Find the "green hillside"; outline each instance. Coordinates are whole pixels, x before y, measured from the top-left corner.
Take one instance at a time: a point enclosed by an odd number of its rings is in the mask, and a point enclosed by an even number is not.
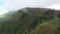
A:
[[[55,10],[42,8],[24,8],[17,11],[17,12],[12,15],[9,13],[7,13],[6,17],[10,18],[6,20],[3,22],[5,23],[1,22],[2,24],[0,26],[0,34],[60,34],[60,14],[59,10]],[[9,16],[11,17],[8,17]]]
[[[4,23],[10,19],[16,12],[10,12],[0,15],[0,24]]]

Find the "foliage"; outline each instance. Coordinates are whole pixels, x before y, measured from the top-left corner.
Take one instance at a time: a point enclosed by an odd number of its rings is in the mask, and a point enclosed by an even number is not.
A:
[[[44,9],[43,8],[25,8],[18,11],[12,15],[10,15],[9,13],[6,15],[6,18],[7,20],[6,21],[4,21],[4,23],[3,22],[1,22],[2,24],[0,25],[0,34],[57,34],[57,33],[60,33],[60,30],[59,29],[60,29],[60,25],[59,26],[60,18],[58,18],[60,16],[59,13],[56,10]],[[56,12],[57,12],[57,15],[56,15]],[[7,16],[9,19],[7,19]],[[8,16],[10,16],[10,18]],[[47,11],[49,11],[47,12]],[[55,12],[56,11],[56,12]],[[58,29],[58,30],[57,30]]]

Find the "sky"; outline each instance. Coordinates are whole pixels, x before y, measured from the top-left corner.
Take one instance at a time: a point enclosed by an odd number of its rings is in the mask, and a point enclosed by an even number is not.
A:
[[[49,8],[55,5],[56,4],[60,3],[60,0],[0,0],[0,13],[6,12],[9,11],[16,10],[26,7],[38,7],[45,8],[49,7]]]
[[[47,8],[58,10],[60,10],[60,3],[57,4],[46,7]]]

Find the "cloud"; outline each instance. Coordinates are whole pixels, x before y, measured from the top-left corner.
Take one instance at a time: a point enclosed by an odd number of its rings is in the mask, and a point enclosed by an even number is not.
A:
[[[55,4],[51,6],[45,7],[48,8],[53,9],[60,10],[60,2],[59,4]]]
[[[17,10],[24,7],[45,7],[58,3],[60,3],[60,0],[0,0],[4,5],[2,5],[2,8],[8,10]]]

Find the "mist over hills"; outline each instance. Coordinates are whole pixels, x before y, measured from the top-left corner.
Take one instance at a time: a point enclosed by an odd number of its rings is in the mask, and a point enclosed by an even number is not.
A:
[[[11,13],[7,13],[6,18],[7,20],[4,21],[4,23],[3,22],[1,22],[2,24],[0,25],[0,34],[60,34],[60,10],[52,10],[52,9],[46,9],[46,8],[30,8],[30,7],[24,8],[19,10],[15,13],[13,12],[12,14]],[[9,17],[9,16],[11,16]],[[14,13],[14,14],[13,14]],[[8,17],[8,18],[7,17]],[[9,19],[8,19],[9,18]]]

